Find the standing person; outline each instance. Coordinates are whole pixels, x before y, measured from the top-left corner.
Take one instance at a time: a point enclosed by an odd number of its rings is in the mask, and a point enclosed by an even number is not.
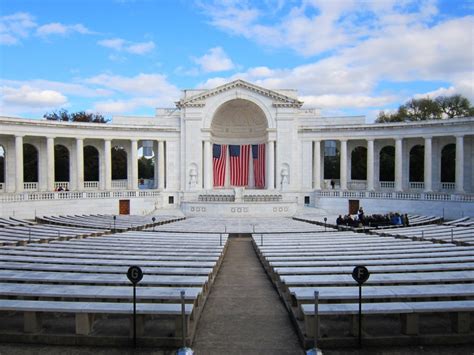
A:
[[[335,187],[335,181],[331,179],[330,184],[333,190]]]
[[[409,225],[409,219],[407,214],[405,212],[404,216],[403,221],[404,226],[408,227]]]
[[[364,224],[364,218],[365,220],[364,212],[362,207],[360,207],[358,213],[358,219],[360,223]]]

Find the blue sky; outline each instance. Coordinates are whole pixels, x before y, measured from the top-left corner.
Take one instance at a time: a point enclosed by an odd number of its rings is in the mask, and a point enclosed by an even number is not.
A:
[[[422,1],[400,0],[311,0],[301,1],[263,0],[259,1],[231,0],[67,0],[3,0],[0,7],[0,114],[17,117],[41,118],[44,113],[63,108],[73,112],[83,110],[101,113],[108,117],[119,114],[136,115],[153,115],[155,107],[172,107],[179,98],[181,88],[210,88],[238,78],[270,88],[297,89],[306,107],[319,107],[324,115],[364,115],[372,122],[380,110],[392,110],[412,97],[463,94],[474,103],[474,6],[471,0],[430,0]]]

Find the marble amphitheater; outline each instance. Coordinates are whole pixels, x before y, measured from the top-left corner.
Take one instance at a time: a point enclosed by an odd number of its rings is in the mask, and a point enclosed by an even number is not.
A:
[[[356,265],[365,265],[372,274],[363,288],[363,325],[361,335],[365,346],[472,344],[474,323],[474,117],[404,123],[367,124],[364,117],[325,117],[316,109],[304,109],[295,90],[270,90],[238,79],[210,90],[185,90],[174,108],[157,109],[154,117],[115,116],[110,123],[76,123],[0,117],[0,315],[0,342],[114,346],[131,345],[131,287],[126,275],[129,265],[141,266],[144,276],[137,289],[136,335],[140,346],[157,346],[166,350],[191,345],[199,354],[220,353],[230,345],[243,353],[261,353],[262,349],[293,355],[309,348],[358,347],[358,288],[350,273]],[[367,215],[396,212],[409,215],[410,224],[336,228],[336,215],[356,214],[361,206]],[[139,176],[138,159],[143,155],[153,158],[153,178]],[[112,154],[119,149],[125,158],[126,176],[118,178]]]

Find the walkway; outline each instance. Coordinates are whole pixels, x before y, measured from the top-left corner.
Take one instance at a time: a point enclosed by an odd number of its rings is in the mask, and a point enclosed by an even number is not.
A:
[[[252,246],[250,238],[241,237],[239,238],[230,238],[227,252],[200,319],[195,340],[193,344],[193,349],[197,355],[238,354],[304,354],[288,314],[260,263]]]

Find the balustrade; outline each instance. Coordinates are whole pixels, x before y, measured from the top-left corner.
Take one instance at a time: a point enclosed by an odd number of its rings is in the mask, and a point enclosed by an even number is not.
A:
[[[353,181],[355,180],[348,182],[348,188],[351,190],[366,190],[367,188],[367,181]]]
[[[98,189],[99,187],[99,181],[84,181],[84,188],[87,189]]]
[[[112,180],[112,189],[127,189],[128,180],[126,179],[122,180]]]
[[[441,189],[444,190],[454,190],[455,188],[455,183],[453,182],[441,182]]]
[[[395,182],[393,181],[380,181],[380,188],[383,189],[394,189],[395,187]]]
[[[54,187],[56,191],[60,188],[62,188],[64,190],[69,190],[69,182],[67,181],[63,181],[61,182],[56,182],[54,183]]]
[[[424,189],[425,185],[424,182],[409,182],[409,188],[412,189]]]
[[[38,182],[26,182],[22,185],[24,185],[24,190],[27,191],[37,191],[38,189]]]

